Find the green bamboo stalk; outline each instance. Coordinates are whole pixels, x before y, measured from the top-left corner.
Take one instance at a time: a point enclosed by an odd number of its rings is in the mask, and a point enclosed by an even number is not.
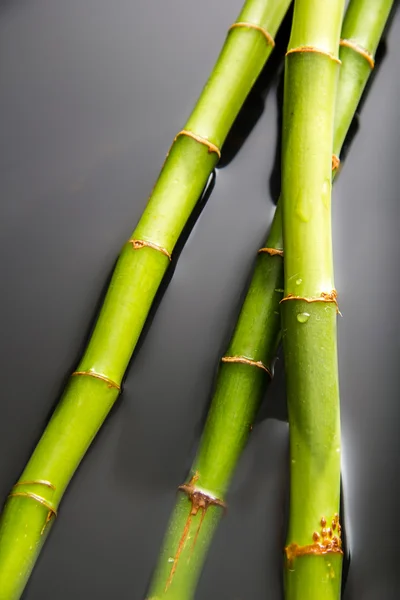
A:
[[[209,545],[225,506],[225,494],[238,460],[246,443],[267,383],[270,379],[277,347],[280,339],[280,320],[279,303],[282,297],[283,278],[282,261],[282,232],[278,207],[264,251],[258,254],[254,274],[235,329],[226,354],[220,366],[214,394],[198,453],[186,483],[182,487],[168,529],[150,587],[150,600],[188,600],[193,597]]]
[[[283,233],[285,257],[285,296],[282,302],[282,328],[286,375],[290,438],[290,507],[285,566],[285,595],[287,600],[338,600],[340,596],[342,560],[339,517],[340,485],[340,418],[336,336],[337,303],[334,284],[331,230],[331,197],[333,130],[339,65],[338,52],[344,1],[295,0],[292,30],[286,60],[283,119],[282,160]]]
[[[118,396],[123,378],[156,293],[169,264],[174,247],[218,159],[220,149],[244,101],[272,50],[274,38],[291,0],[247,0],[235,25],[231,28],[213,71],[183,131],[176,137],[142,216],[128,243],[123,247],[99,316],[86,350],[29,462],[7,500],[0,522],[0,600],[14,600],[20,597],[41,549],[54,521],[61,499],[75,471]]]
[[[336,600],[340,597],[342,563],[339,516],[340,476],[340,415],[337,364],[335,295],[320,297],[334,291],[331,242],[329,164],[329,146],[332,111],[331,99],[334,95],[335,63],[327,57],[309,54],[289,54],[286,73],[283,137],[283,213],[285,260],[285,295],[299,298],[282,304],[282,321],[286,371],[290,430],[291,492],[289,527],[286,550],[285,591],[287,600],[313,599]],[[374,63],[374,55],[394,2],[390,0],[351,0],[344,20],[340,45],[341,68],[335,114],[335,130],[333,140],[334,157],[339,157],[348,130]],[[340,2],[331,4],[335,14],[327,15],[322,9],[320,23],[312,2],[298,0],[295,12],[294,29],[289,48],[304,45],[315,46],[334,54],[336,45],[335,19],[340,17],[342,6]],[[300,13],[304,5],[314,11],[306,23],[307,12]],[[310,303],[301,298],[331,300]],[[339,162],[334,160],[334,176]],[[306,37],[301,36],[309,28]],[[328,26],[323,28],[323,19]]]
[[[234,470],[248,439],[253,421],[265,391],[269,378],[266,372],[252,364],[233,363],[221,363],[211,405],[197,455],[187,480],[180,490],[150,586],[150,600],[188,600],[193,597],[204,560],[223,511],[227,490]],[[279,304],[283,285],[283,262],[280,257],[282,246],[282,217],[279,202],[265,246],[271,251],[259,253],[254,273],[226,356],[244,357],[263,364],[272,369],[273,360],[280,338]],[[356,42],[358,46],[340,48],[341,68],[336,102],[334,148],[338,157],[371,71],[373,58],[394,0],[379,0],[372,5],[368,0],[351,0],[342,28],[342,37]],[[360,57],[363,62],[360,75]]]

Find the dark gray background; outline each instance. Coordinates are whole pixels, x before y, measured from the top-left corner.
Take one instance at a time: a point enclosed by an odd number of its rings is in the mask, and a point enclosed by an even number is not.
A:
[[[26,462],[81,351],[97,305],[121,245],[134,228],[174,135],[181,129],[215,61],[227,29],[238,13],[243,0],[145,0],[0,0],[0,169],[1,343],[0,498],[4,499]],[[175,487],[183,481],[195,449],[218,360],[235,319],[254,256],[265,236],[273,211],[270,187],[278,135],[276,79],[266,97],[264,113],[233,161],[217,173],[215,188],[182,252],[171,281],[127,376],[124,392],[66,493],[58,520],[43,551],[24,597],[28,600],[107,598],[142,600],[175,497]],[[400,87],[398,49],[400,18],[397,14],[388,37],[388,50],[363,109],[359,130],[334,191],[334,228],[336,284],[340,294],[339,346],[343,428],[346,525],[353,558],[345,600],[397,599],[399,583],[397,491],[400,459],[399,398],[400,182]],[[252,600],[281,598],[280,570],[287,459],[287,425],[281,419],[270,418],[257,424],[233,482],[229,512],[219,529],[198,589],[197,599]],[[267,399],[272,417],[284,414],[282,363]]]

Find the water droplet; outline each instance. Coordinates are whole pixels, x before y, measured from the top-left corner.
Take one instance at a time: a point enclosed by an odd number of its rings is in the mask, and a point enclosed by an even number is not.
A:
[[[309,319],[311,314],[303,312],[305,313],[301,313],[297,314],[297,319],[299,323],[306,323]]]
[[[326,208],[328,209],[330,208],[331,188],[331,180],[326,179],[328,180],[325,180],[322,186],[321,194],[323,203]]]
[[[306,222],[310,221],[311,211],[311,204],[309,200],[305,194],[298,192],[297,197],[295,203],[295,212],[301,221]]]
[[[169,556],[168,561],[169,563],[173,563],[174,562],[174,558],[170,557]]]
[[[302,283],[302,279],[300,278],[296,280],[296,285],[300,285]]]

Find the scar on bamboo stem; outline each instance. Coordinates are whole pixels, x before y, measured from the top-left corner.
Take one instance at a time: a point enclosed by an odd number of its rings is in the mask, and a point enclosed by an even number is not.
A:
[[[285,549],[288,568],[291,569],[296,558],[309,555],[317,556],[331,554],[343,554],[341,536],[341,527],[339,521],[339,516],[337,513],[332,517],[331,526],[327,527],[327,520],[323,516],[320,521],[321,528],[319,532],[315,531],[312,536],[313,543],[308,545],[302,546],[295,543],[289,544]]]
[[[211,506],[217,506],[222,508],[225,512],[227,508],[226,503],[205,493],[195,487],[195,485],[200,476],[197,471],[191,479],[188,484],[179,485],[178,490],[185,493],[191,503],[191,508],[174,558],[170,574],[166,584],[165,591],[167,591],[171,584],[178,565],[179,559],[188,537],[192,520],[201,509],[202,512],[201,517],[196,531],[191,549],[191,553],[194,550],[207,510]]]

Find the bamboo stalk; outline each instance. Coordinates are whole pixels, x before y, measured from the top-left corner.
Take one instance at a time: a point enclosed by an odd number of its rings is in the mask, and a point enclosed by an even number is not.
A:
[[[331,232],[331,179],[334,117],[339,67],[338,52],[344,1],[319,2],[315,0],[296,0],[291,35],[286,60],[283,119],[282,161],[283,234],[285,255],[284,298],[282,302],[282,327],[285,362],[290,438],[290,507],[285,566],[285,597],[289,600],[336,600],[340,597],[342,558],[339,518],[340,482],[340,419],[336,337],[337,296],[334,284]]]
[[[169,264],[176,243],[219,157],[221,148],[236,116],[273,48],[273,40],[291,0],[247,0],[236,22],[231,28],[211,76],[183,130],[176,136],[145,210],[128,243],[123,247],[95,327],[83,357],[69,381],[59,404],[26,467],[9,496],[2,514],[0,526],[0,600],[13,600],[20,597],[44,542],[53,524],[62,497],[69,482],[93,439],[120,393],[121,383],[156,293]]]
[[[282,303],[282,316],[290,431],[291,499],[286,551],[285,590],[287,600],[313,599],[336,600],[340,597],[342,560],[339,515],[340,475],[340,426],[336,339],[336,294],[334,290],[331,242],[330,207],[330,187],[328,183],[330,124],[332,113],[331,99],[335,67],[334,60],[320,56],[312,66],[312,54],[287,59],[284,113],[283,146],[283,213],[285,260],[285,296],[296,300]],[[344,20],[340,45],[341,68],[335,114],[335,130],[333,140],[333,176],[337,172],[338,160],[349,127],[374,63],[374,55],[394,2],[390,0],[351,0]],[[336,2],[334,16],[321,11],[321,22],[315,13],[309,16],[310,38],[299,35],[294,20],[294,32],[289,48],[299,45],[316,45],[324,41],[323,49],[335,56],[336,33],[331,26],[340,15],[343,4]],[[299,31],[307,26],[299,9],[306,5],[311,8],[313,2],[299,1],[295,10]],[[303,89],[303,97],[296,95]],[[328,26],[323,29],[323,18]]]
[[[150,600],[189,600],[193,596],[209,546],[224,509],[226,494],[233,472],[249,437],[251,426],[270,378],[262,365],[271,371],[275,354],[280,338],[279,303],[283,286],[282,237],[282,219],[279,201],[270,232],[263,249],[259,251],[254,272],[226,357],[233,359],[221,363],[211,405],[195,462],[184,485],[179,488],[180,492],[165,537],[150,587]],[[341,68],[336,102],[334,148],[339,158],[343,143],[371,71],[371,65],[360,74],[358,57],[367,58],[354,47],[350,52],[344,44],[340,49]],[[394,0],[380,0],[372,6],[369,0],[351,0],[343,23],[342,36],[352,40],[365,40],[364,49],[373,58]],[[370,18],[364,18],[367,10]],[[333,176],[338,172],[335,167]]]
[[[266,245],[258,255],[252,280],[226,354],[222,359],[217,378],[216,387],[198,453],[186,483],[179,487],[180,491],[150,587],[150,599],[188,600],[194,596],[197,582],[211,540],[225,506],[225,494],[238,460],[247,441],[256,413],[273,370],[273,364],[280,337],[280,320],[279,303],[282,297],[283,286],[281,224],[278,207]]]

